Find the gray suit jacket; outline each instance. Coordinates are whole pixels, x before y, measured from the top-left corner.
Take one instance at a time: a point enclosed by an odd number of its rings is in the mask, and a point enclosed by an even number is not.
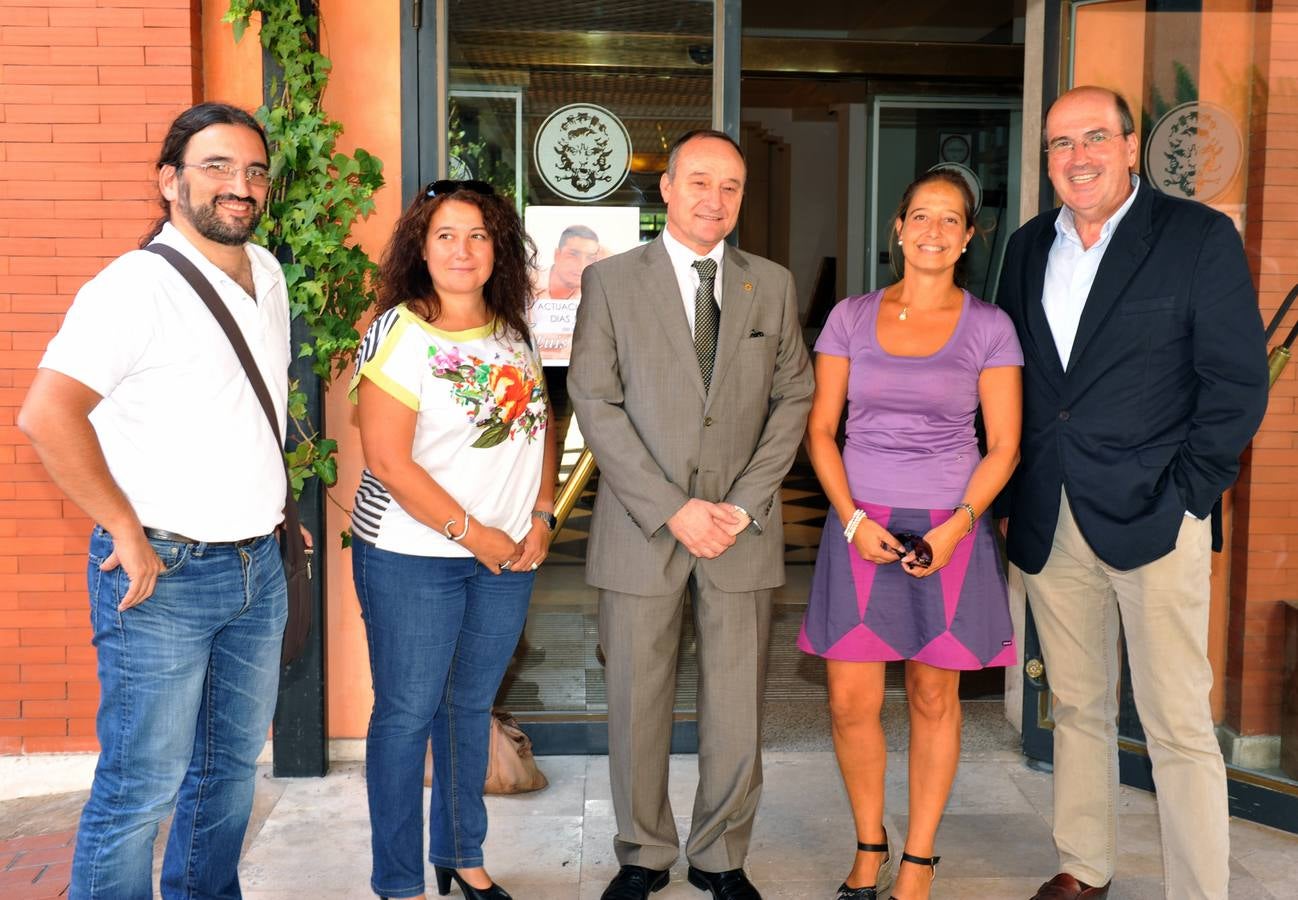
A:
[[[681,296],[662,238],[589,266],[584,272],[568,381],[569,392],[582,433],[601,469],[587,557],[587,581],[597,588],[647,596],[668,594],[684,588],[694,560],[664,525],[690,497],[733,503],[750,512],[760,530],[748,528],[720,558],[698,561],[714,584],[728,592],[768,589],[783,584],[783,535],[778,491],[804,433],[814,382],[801,332],[792,275],[780,265],[729,247],[725,250],[719,339],[711,391],[705,393]]]

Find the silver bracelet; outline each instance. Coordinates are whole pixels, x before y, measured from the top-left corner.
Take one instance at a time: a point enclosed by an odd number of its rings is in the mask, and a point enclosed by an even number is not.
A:
[[[977,516],[974,507],[968,503],[960,503],[957,507],[953,508],[953,512],[960,510],[964,510],[969,515],[969,525],[965,535],[972,533],[976,524]]]
[[[848,543],[852,542],[860,522],[869,518],[865,511],[858,508],[853,514],[844,530],[844,536]]]
[[[464,517],[464,527],[462,532],[458,535],[453,534],[450,527],[458,521],[453,518],[448,520],[443,527],[443,534],[450,540],[454,542],[462,542],[469,532],[471,522],[471,518],[466,510]]]

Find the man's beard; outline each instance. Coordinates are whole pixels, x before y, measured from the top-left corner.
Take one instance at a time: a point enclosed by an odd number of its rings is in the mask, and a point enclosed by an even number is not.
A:
[[[264,207],[251,196],[242,197],[228,192],[215,195],[208,204],[196,207],[190,202],[190,190],[187,182],[181,181],[178,200],[179,210],[202,236],[217,243],[230,246],[241,246],[249,240],[264,212]],[[254,209],[246,224],[225,222],[221,217],[216,204],[224,199],[250,203]]]

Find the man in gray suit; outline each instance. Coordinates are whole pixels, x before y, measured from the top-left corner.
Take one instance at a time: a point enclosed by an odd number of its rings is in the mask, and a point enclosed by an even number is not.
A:
[[[675,142],[659,186],[667,207],[667,228],[659,240],[587,267],[583,277],[568,384],[576,416],[601,472],[587,557],[587,581],[600,590],[600,639],[606,657],[611,781],[618,828],[614,847],[621,866],[602,900],[640,900],[665,886],[680,848],[667,790],[677,652],[686,590],[692,593],[699,662],[698,726],[700,778],[686,850],[689,882],[720,900],[760,898],[742,871],[761,786],[760,728],[772,590],[783,583],[783,541],[779,489],[804,432],[813,386],[791,274],[784,268],[724,244],[738,217],[747,171],[738,145],[721,131],[695,131]]]

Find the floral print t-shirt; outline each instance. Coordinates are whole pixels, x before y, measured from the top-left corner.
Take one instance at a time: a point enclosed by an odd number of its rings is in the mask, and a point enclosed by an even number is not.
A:
[[[494,323],[466,331],[449,332],[435,328],[402,304],[376,317],[362,341],[348,395],[356,403],[361,379],[365,378],[417,413],[412,458],[467,511],[476,524],[499,528],[520,541],[531,527],[531,514],[540,485],[547,420],[541,361],[533,347],[515,336],[499,334]],[[445,538],[440,527],[430,527],[410,516],[366,467],[353,504],[352,527],[354,535],[384,550],[420,556],[472,556],[466,547]]]

